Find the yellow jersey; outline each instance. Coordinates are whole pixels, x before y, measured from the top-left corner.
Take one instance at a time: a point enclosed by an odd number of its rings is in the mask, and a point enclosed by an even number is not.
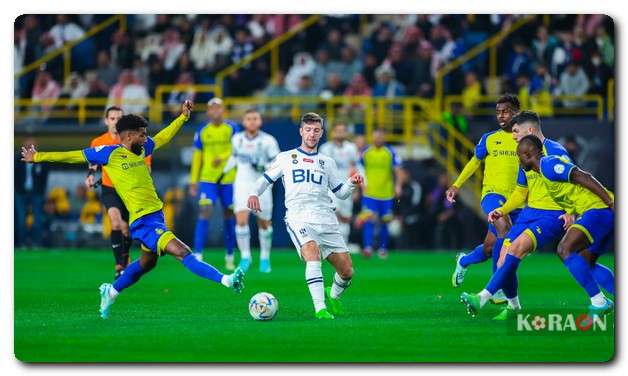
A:
[[[475,148],[475,157],[479,160],[483,160],[485,164],[483,178],[482,197],[489,193],[497,193],[508,198],[515,188],[519,169],[519,161],[516,151],[517,147],[517,143],[513,138],[512,134],[501,129],[486,133],[482,136]]]
[[[518,185],[528,189],[527,206],[534,209],[549,210],[563,210],[561,206],[555,202],[549,192],[542,176],[534,170],[525,171],[520,167],[517,179]],[[546,138],[543,144],[543,154],[546,156],[559,156],[571,161],[566,150],[560,143]]]
[[[209,123],[199,129],[195,135],[193,144],[194,152],[191,170],[190,183],[204,182],[216,183],[221,175],[228,160],[232,153],[232,137],[237,131],[236,125],[231,123],[224,122],[218,125]],[[236,170],[232,169],[224,175],[221,184],[231,184],[235,181]],[[221,160],[219,164],[214,167],[214,161],[217,159]]]
[[[365,183],[364,196],[381,200],[388,200],[394,198],[394,169],[400,165],[400,160],[394,151],[390,146],[386,145],[381,147],[371,146],[367,147],[362,154],[360,162],[364,168],[365,174]]]
[[[566,158],[558,156],[548,156],[542,158],[540,164],[540,174],[548,192],[555,202],[568,213],[572,214],[581,215],[586,211],[592,209],[603,209],[608,207],[598,196],[586,188],[580,185],[571,183],[570,174],[575,166]],[[607,190],[611,199],[614,199],[613,193]]]

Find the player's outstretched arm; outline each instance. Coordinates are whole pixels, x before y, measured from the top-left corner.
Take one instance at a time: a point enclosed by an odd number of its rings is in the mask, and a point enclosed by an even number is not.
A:
[[[507,200],[502,207],[498,208],[502,215],[506,215],[525,204],[528,194],[528,187],[523,187],[518,185]]]
[[[32,145],[28,147],[22,147],[21,153],[22,155],[22,161],[29,163],[53,162],[64,163],[71,163],[75,164],[88,162],[82,150],[62,152],[37,152],[34,146]]]
[[[573,184],[577,184],[583,186],[596,195],[610,208],[614,208],[614,202],[608,192],[603,186],[593,175],[588,172],[582,170],[577,167],[571,168],[570,176],[570,180]]]
[[[352,176],[335,188],[332,188],[332,192],[340,199],[344,200],[350,197],[355,189],[356,186],[361,186],[364,182],[364,178],[360,174],[356,173],[352,175]]]
[[[165,145],[172,140],[172,139],[180,129],[190,117],[193,106],[193,102],[186,100],[182,106],[182,113],[165,128],[159,132],[152,138],[155,143],[155,150]]]
[[[481,160],[474,155],[465,166],[460,174],[456,180],[448,190],[447,189],[446,196],[448,201],[453,203],[458,191],[462,186],[475,172],[481,165]]]

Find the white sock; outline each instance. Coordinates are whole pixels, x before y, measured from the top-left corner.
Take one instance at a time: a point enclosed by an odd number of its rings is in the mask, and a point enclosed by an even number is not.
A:
[[[240,252],[241,259],[251,259],[250,244],[250,230],[248,225],[240,226],[236,224],[235,230],[237,245]]]
[[[606,303],[606,299],[603,293],[601,292],[600,292],[592,297],[591,298],[591,304],[595,307],[600,307],[605,305]]]
[[[492,296],[492,295],[488,290],[484,289],[479,293],[480,299],[480,305],[481,307],[485,305]]]
[[[339,223],[339,230],[346,244],[348,243],[350,232],[350,224],[348,223],[341,223],[343,222]]]
[[[518,296],[513,297],[515,298],[507,298],[509,307],[513,309],[520,310],[521,308],[521,307]]]
[[[331,294],[330,292],[331,297],[335,299],[339,298],[342,293],[350,286],[351,280],[351,279],[346,280],[341,278],[338,273],[335,273],[333,279],[333,283],[331,289]]]
[[[231,287],[232,285],[232,280],[231,275],[226,275],[226,274],[222,276],[221,280],[221,284],[225,286],[226,287]]]
[[[230,255],[225,255],[225,262],[228,263],[233,263],[234,259],[234,255],[232,254]]]
[[[272,226],[270,226],[265,230],[260,228],[258,232],[259,237],[260,249],[260,259],[269,259],[271,250],[273,230]]]
[[[115,299],[118,295],[120,293],[112,286],[109,290],[109,296],[111,299]]]
[[[305,279],[309,289],[312,299],[316,313],[322,309],[326,308],[324,297],[324,288],[323,277],[321,267],[321,261],[307,261],[306,264],[305,275]]]

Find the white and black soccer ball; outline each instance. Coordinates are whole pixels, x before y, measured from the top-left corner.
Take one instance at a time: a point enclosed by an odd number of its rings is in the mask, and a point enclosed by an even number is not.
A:
[[[250,300],[249,305],[249,312],[252,317],[256,320],[265,321],[272,320],[276,315],[278,311],[278,301],[272,294],[264,292],[259,292],[253,296]]]

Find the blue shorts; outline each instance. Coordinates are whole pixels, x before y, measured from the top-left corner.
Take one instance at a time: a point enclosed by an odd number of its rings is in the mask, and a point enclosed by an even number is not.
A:
[[[609,244],[613,237],[614,233],[614,212],[608,208],[601,209],[591,209],[584,212],[574,223],[570,228],[576,228],[582,231],[587,237],[591,245],[587,248],[593,253],[599,255],[607,251]]]
[[[376,199],[364,196],[362,199],[362,209],[364,212],[371,213],[375,215],[385,222],[391,220],[392,218],[393,205],[394,201],[393,199],[384,200]]]
[[[508,241],[513,242],[520,234],[525,233],[532,239],[533,245],[532,251],[542,247],[552,241],[560,239],[565,232],[563,228],[563,221],[558,217],[566,213],[561,210],[547,210],[525,207],[519,214],[517,220],[505,237]]]
[[[217,199],[220,199],[221,204],[223,208],[233,208],[233,184],[221,184],[205,182],[199,182],[199,205],[207,205],[216,203]]]
[[[502,206],[506,201],[505,197],[497,193],[488,193],[481,199],[481,206],[483,211],[487,216],[492,211]],[[517,221],[518,216],[522,209],[517,209],[512,211],[509,215],[513,224]],[[492,232],[497,237],[497,232],[495,226],[491,223],[489,223],[488,226],[489,231]]]
[[[165,224],[164,214],[162,210],[161,210],[145,215],[137,219],[131,224],[129,229],[131,234],[132,239],[141,241],[142,250],[158,254],[160,254],[167,243],[171,240],[175,238],[174,234],[168,230]]]

